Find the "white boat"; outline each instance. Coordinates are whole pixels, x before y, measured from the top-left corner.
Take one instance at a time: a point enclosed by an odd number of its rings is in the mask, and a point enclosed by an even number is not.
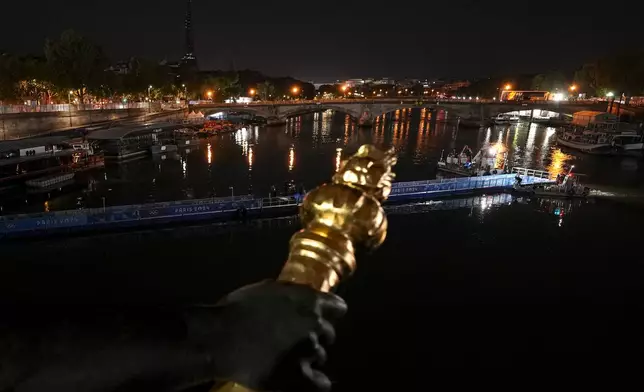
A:
[[[644,142],[642,136],[633,131],[629,131],[627,132],[623,132],[612,137],[615,146],[619,146],[625,151],[639,151],[644,150]]]
[[[618,133],[587,131],[582,132],[565,132],[561,135],[557,136],[557,143],[564,146],[582,151],[582,152],[607,154],[612,153],[618,153],[626,151],[640,151],[644,150],[644,143],[641,136],[634,132],[624,132]]]
[[[493,120],[495,124],[506,124],[517,123],[520,121],[520,117],[518,115],[504,114],[498,114]]]

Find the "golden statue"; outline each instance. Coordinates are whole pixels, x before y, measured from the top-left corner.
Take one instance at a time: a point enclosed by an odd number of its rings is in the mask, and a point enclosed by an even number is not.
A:
[[[353,156],[342,162],[340,169],[332,178],[332,182],[321,186],[307,194],[300,208],[300,218],[304,228],[291,238],[289,256],[278,280],[306,285],[324,292],[329,291],[356,270],[355,250],[359,246],[369,249],[375,249],[384,242],[388,225],[386,216],[381,204],[390,194],[392,181],[395,176],[392,169],[397,160],[392,150],[384,152],[371,145],[363,145]],[[229,383],[215,390],[219,392],[237,392],[248,391],[246,387],[233,383]]]

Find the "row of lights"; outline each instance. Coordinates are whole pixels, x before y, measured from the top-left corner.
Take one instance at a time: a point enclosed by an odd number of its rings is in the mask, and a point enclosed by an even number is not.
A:
[[[291,88],[291,92],[295,95],[296,95],[300,92],[300,88],[296,86],[294,86]],[[253,88],[250,88],[248,92],[250,96],[254,96],[257,94],[257,90]],[[206,93],[209,99],[212,99],[214,93],[212,90],[208,90]]]
[[[294,86],[290,89],[293,95],[297,95],[300,91],[299,87]],[[254,96],[257,94],[257,90],[252,87],[249,91],[249,96]],[[574,84],[569,87],[569,90],[572,92],[576,91],[578,87]],[[346,85],[344,85],[340,88],[343,93],[346,93],[349,87]],[[512,89],[512,85],[507,83],[504,87],[505,90],[508,91]],[[206,94],[211,100],[214,92],[209,90]],[[605,95],[608,97],[613,97],[615,93],[610,92]],[[465,97],[456,97],[456,99],[468,99]],[[150,85],[148,94],[152,88]],[[398,91],[398,95],[402,93],[402,91]],[[70,91],[70,95],[73,94],[73,91]],[[480,97],[475,97],[477,101]],[[474,98],[469,97],[470,100]],[[183,86],[185,90],[185,85],[183,85]]]
[[[572,92],[575,92],[578,88],[578,86],[574,84],[569,86],[569,90]],[[609,92],[605,95],[608,97],[614,97],[614,93],[613,92]],[[513,87],[509,84],[505,85],[505,90],[509,90]]]

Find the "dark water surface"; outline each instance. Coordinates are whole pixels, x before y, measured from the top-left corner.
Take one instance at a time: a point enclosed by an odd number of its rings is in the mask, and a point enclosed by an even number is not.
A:
[[[562,371],[569,378],[573,371],[610,370],[631,371],[642,362],[642,315],[644,272],[641,254],[639,222],[644,216],[644,211],[621,205],[538,201],[409,214],[390,214],[389,239],[377,253],[360,257],[358,273],[337,291],[350,305],[349,315],[339,324],[338,341],[331,353],[329,368],[338,391],[365,390],[387,386],[397,390],[411,389],[418,384],[439,387],[436,383],[447,378],[453,386],[472,379],[458,375],[462,372],[503,383],[521,372],[533,377],[554,378],[552,371]],[[251,226],[203,226],[4,245],[0,274],[0,296],[5,303],[74,303],[91,305],[171,305],[215,302],[220,296],[242,285],[277,276],[286,256],[289,237],[298,229],[295,219],[282,219]]]
[[[608,374],[640,372],[644,344],[642,319],[644,272],[641,244],[644,209],[612,202],[571,202],[485,197],[474,207],[429,211],[420,208],[394,209],[390,215],[389,237],[378,252],[360,257],[356,275],[337,292],[347,300],[351,311],[339,325],[338,342],[330,354],[329,370],[337,391],[388,390],[458,390],[463,383],[492,387],[511,382],[518,391],[559,374],[576,382]],[[139,305],[165,305],[211,303],[241,285],[276,277],[287,255],[288,238],[299,228],[295,218],[222,226],[210,225],[2,244],[3,260],[0,264],[0,299],[5,303],[26,302]],[[219,194],[252,186],[256,194],[267,192],[270,185],[291,178],[311,186],[328,179],[335,169],[336,148],[350,151],[371,140],[394,146],[402,153],[398,170],[401,180],[432,178],[433,162],[444,148],[466,144],[479,146],[500,136],[512,149],[511,159],[518,165],[545,167],[575,158],[551,157],[560,153],[554,146],[550,129],[519,127],[506,130],[454,130],[449,126],[422,131],[419,113],[413,113],[411,121],[376,126],[374,131],[352,129],[342,116],[328,115],[328,123],[308,117],[285,128],[251,131],[248,144],[232,135],[211,140],[210,166],[207,145],[179,160],[141,161],[106,171],[108,180],[98,178],[95,190],[81,194],[85,203],[94,204],[101,194],[119,202],[172,199],[187,193],[200,198],[214,187]],[[633,158],[632,170],[604,176],[627,159],[576,158],[575,165],[594,182],[615,182],[619,185],[639,186],[641,160]]]

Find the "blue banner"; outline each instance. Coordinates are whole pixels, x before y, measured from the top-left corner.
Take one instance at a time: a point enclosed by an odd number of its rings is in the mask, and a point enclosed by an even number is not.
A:
[[[16,219],[16,220],[2,222],[2,226],[0,226],[4,232],[13,232],[26,231],[43,230],[55,228],[82,226],[87,224],[87,216],[83,214],[78,215],[58,216],[52,215],[35,218]]]

